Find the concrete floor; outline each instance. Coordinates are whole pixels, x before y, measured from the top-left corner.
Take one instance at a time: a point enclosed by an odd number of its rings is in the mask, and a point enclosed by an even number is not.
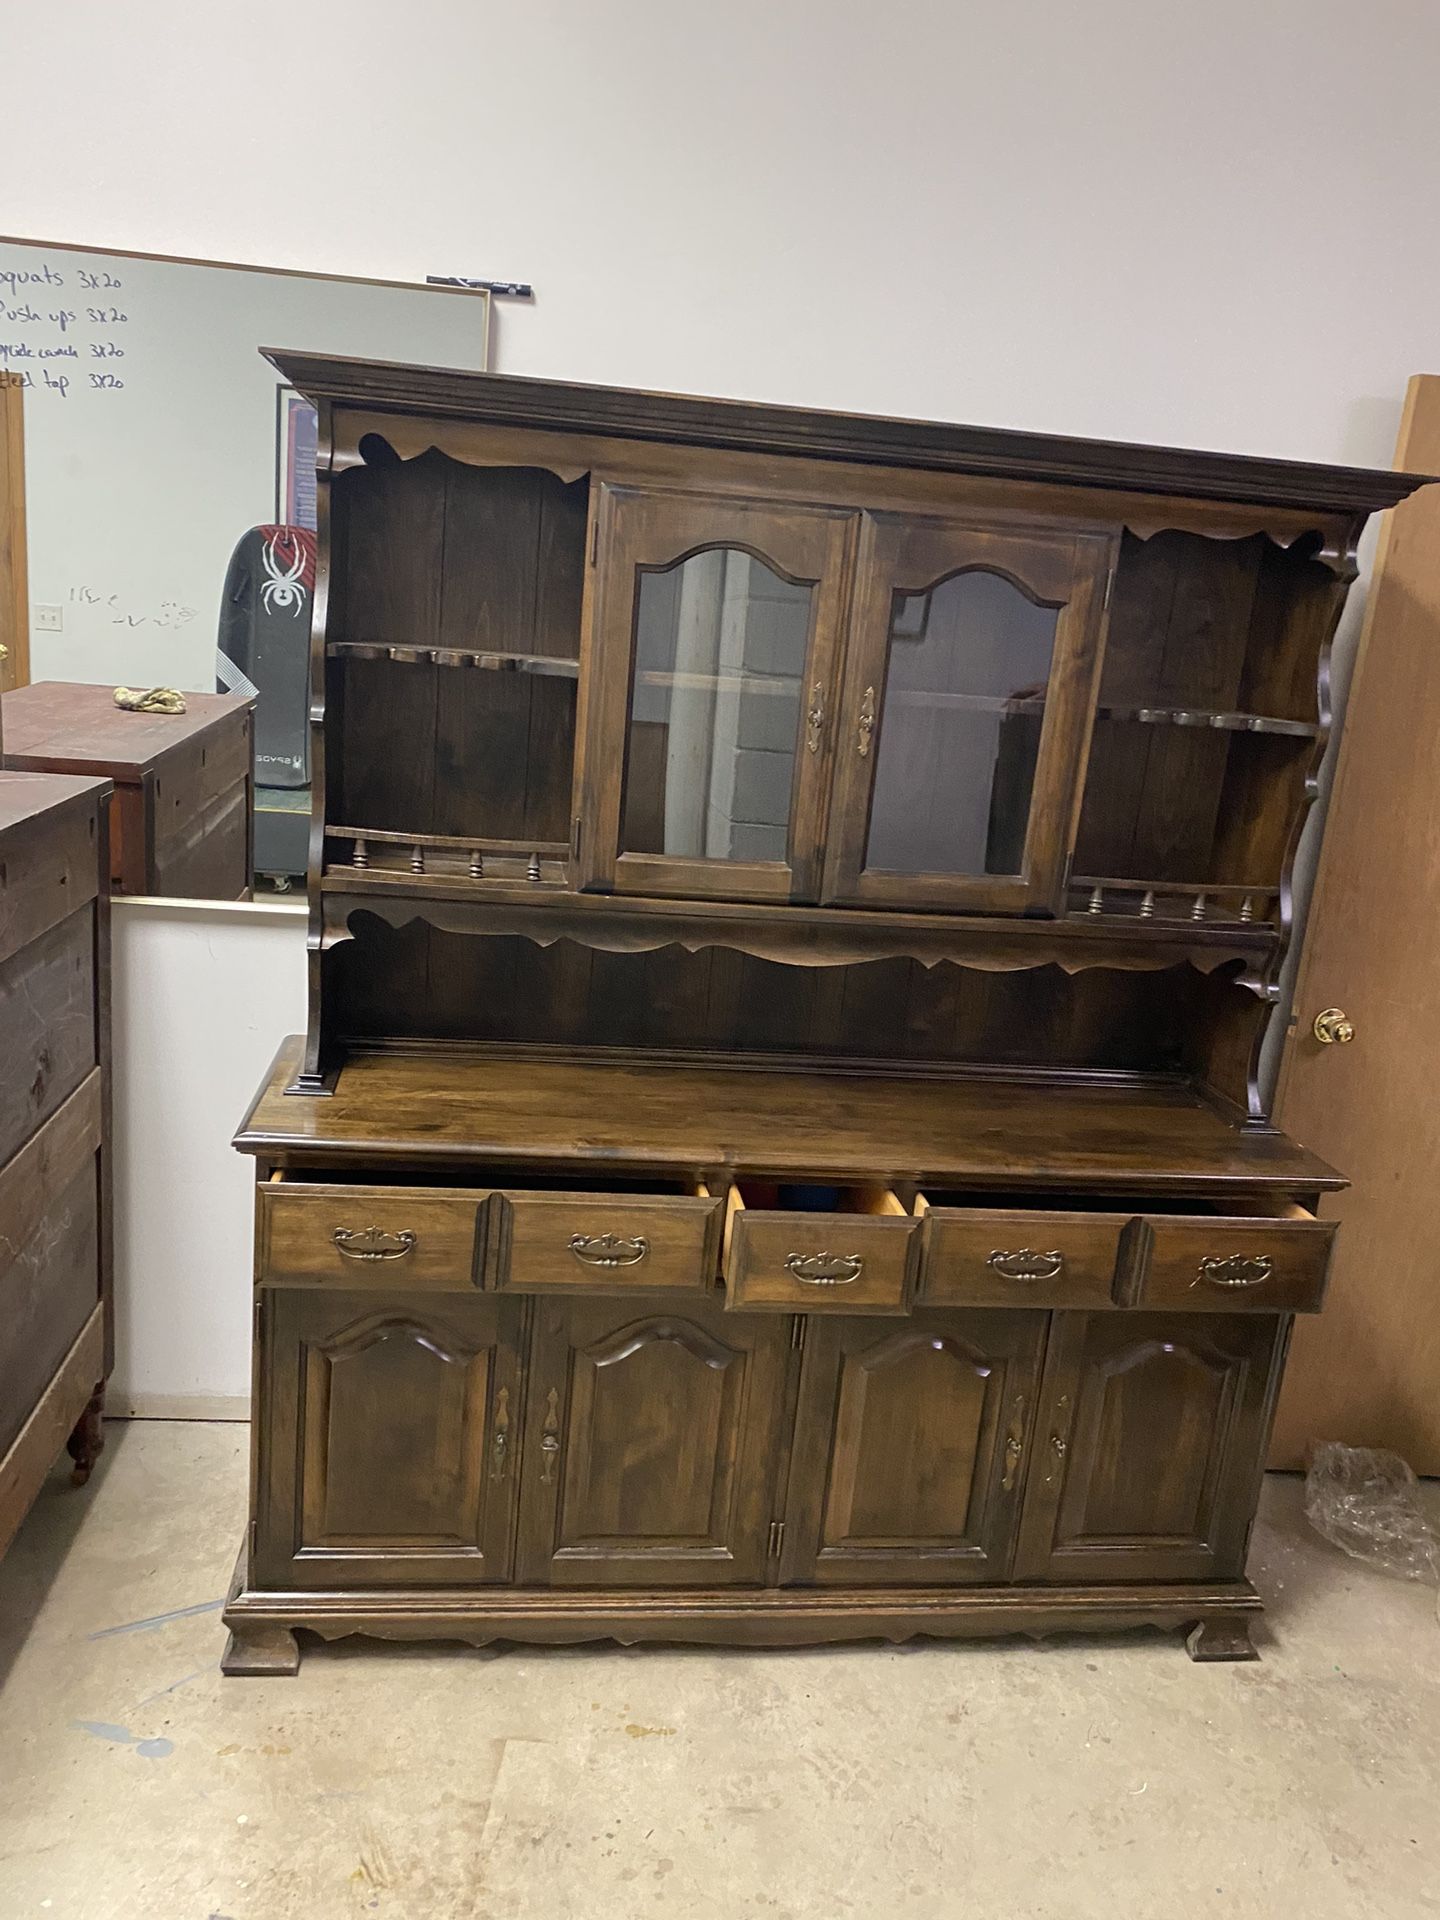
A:
[[[398,1649],[356,1641],[308,1649],[298,1679],[222,1681],[219,1608],[243,1522],[246,1430],[224,1425],[116,1423],[91,1489],[75,1493],[57,1473],[0,1570],[0,1915],[74,1920],[470,1920],[867,1916],[906,1920],[1120,1920],[1303,1915],[1304,1920],[1440,1915],[1440,1638],[1433,1591],[1375,1576],[1307,1535],[1294,1479],[1271,1480],[1251,1568],[1271,1607],[1259,1665],[1193,1666],[1170,1635],[788,1653]]]

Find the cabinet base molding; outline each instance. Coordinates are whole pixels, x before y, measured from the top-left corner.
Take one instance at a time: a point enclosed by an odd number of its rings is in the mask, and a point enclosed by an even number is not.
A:
[[[1263,1604],[1248,1580],[1141,1587],[911,1589],[784,1589],[632,1593],[498,1589],[493,1592],[391,1589],[368,1596],[350,1592],[279,1593],[245,1586],[243,1555],[222,1616],[230,1635],[221,1670],[230,1675],[276,1675],[297,1673],[301,1658],[294,1631],[303,1628],[331,1641],[356,1634],[398,1641],[453,1640],[479,1646],[498,1641],[558,1646],[608,1640],[625,1646],[645,1642],[780,1648],[874,1639],[897,1643],[916,1638],[1042,1637],[1057,1632],[1107,1633],[1142,1627],[1191,1629],[1186,1646],[1196,1660],[1254,1659],[1247,1630]]]

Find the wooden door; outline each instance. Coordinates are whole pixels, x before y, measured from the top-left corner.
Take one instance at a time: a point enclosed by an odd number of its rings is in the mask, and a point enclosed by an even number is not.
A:
[[[1272,1367],[1284,1322],[1277,1316],[1103,1312],[1054,1316],[1026,1489],[1015,1572],[1018,1578],[1071,1582],[1193,1579],[1241,1574],[1265,1444]]]
[[[537,1299],[530,1358],[518,1574],[520,1582],[594,1587],[759,1584],[765,1579],[790,1355],[790,1320],[725,1314],[719,1303],[687,1301],[644,1308],[634,1301]]]
[[[606,487],[599,498],[597,574],[588,655],[582,666],[583,760],[578,782],[580,884],[593,889],[671,896],[816,900],[842,601],[854,515],[810,506]]]
[[[921,1310],[902,1323],[814,1315],[806,1324],[804,1361],[789,1482],[780,1578],[800,1584],[940,1584],[1003,1581],[1008,1575],[1047,1315],[1031,1311]]]
[[[987,528],[968,521],[877,515],[867,519],[862,543],[840,721],[824,887],[825,898],[841,903],[1007,911],[1058,909],[1092,720],[1106,582],[1114,544],[1103,536]]]
[[[523,1310],[520,1301],[496,1296],[280,1287],[261,1291],[260,1499],[255,1580],[291,1586],[471,1584],[510,1577],[520,1417],[517,1339]]]
[[[1440,486],[1420,489],[1386,517],[1370,589],[1294,997],[1295,1015],[1281,1070],[1275,1121],[1352,1179],[1349,1191],[1324,1198],[1322,1213],[1341,1222],[1324,1313],[1298,1326],[1277,1416],[1271,1461],[1277,1467],[1303,1467],[1309,1443],[1320,1438],[1394,1449],[1422,1475],[1440,1475],[1440,1325],[1432,1310],[1435,1258],[1431,1200],[1440,1184],[1440,1100],[1436,1093],[1435,1036],[1440,1027],[1440,833],[1440,760]],[[1411,380],[1397,451],[1397,467],[1433,473],[1440,469],[1440,375]],[[1316,1016],[1336,1007],[1353,1023],[1354,1043],[1321,1045],[1314,1032]]]
[[[0,370],[0,693],[29,683],[30,665],[23,423],[23,382],[19,375]]]

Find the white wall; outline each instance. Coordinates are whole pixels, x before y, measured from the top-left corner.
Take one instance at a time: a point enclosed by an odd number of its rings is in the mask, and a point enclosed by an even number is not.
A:
[[[108,1404],[114,1412],[178,1416],[244,1416],[249,1394],[253,1165],[228,1145],[283,1037],[304,1028],[306,915],[302,904],[228,905],[120,901],[113,911],[114,1166],[117,1351]]]
[[[7,229],[50,238],[398,277],[445,271],[531,279],[537,303],[500,312],[494,346],[503,370],[1303,457],[1389,464],[1406,377],[1440,360],[1440,113],[1440,9],[1423,0],[1224,0],[1188,8],[1146,0],[743,0],[704,10],[667,0],[411,0],[402,17],[380,0],[196,8],[179,0],[75,1],[7,15],[0,162]],[[234,969],[216,936],[216,964],[239,996],[248,1035],[222,1075],[201,1075],[210,1043],[189,1054],[186,1180],[213,1177],[222,1197],[204,1242],[249,1231],[226,1142],[253,1073],[297,1017],[299,968],[290,938],[248,940]],[[205,976],[193,973],[195,933],[157,926],[146,951],[156,979],[201,982],[185,1029],[204,1039]],[[196,1253],[191,1284],[234,1337],[246,1263],[224,1272]],[[163,1189],[167,1143],[141,1117],[126,1150],[136,1182]],[[187,1352],[176,1381],[203,1379],[210,1361]]]

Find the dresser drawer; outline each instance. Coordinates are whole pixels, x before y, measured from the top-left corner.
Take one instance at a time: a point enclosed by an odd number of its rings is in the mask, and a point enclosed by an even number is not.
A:
[[[271,1180],[260,1185],[257,1239],[257,1275],[261,1282],[468,1291],[480,1285],[484,1241],[479,1229],[488,1193],[478,1190],[337,1184],[327,1185]]]
[[[1131,1214],[966,1207],[957,1198],[937,1201],[924,1194],[917,1198],[916,1212],[924,1225],[918,1295],[926,1304],[1058,1308],[1101,1308],[1115,1305],[1123,1250],[1135,1240]]]
[[[1136,1305],[1143,1307],[1182,1307],[1188,1311],[1313,1312],[1322,1305],[1337,1222],[1320,1221],[1296,1206],[1254,1215],[1147,1215],[1142,1218],[1147,1238]]]
[[[906,1214],[895,1194],[881,1188],[842,1189],[835,1209],[808,1211],[750,1205],[744,1184],[731,1188],[727,1209],[725,1258],[726,1306],[733,1309],[892,1315],[908,1311],[920,1222]],[[752,1200],[764,1191],[751,1188]]]
[[[495,1285],[503,1290],[543,1293],[611,1294],[660,1290],[711,1291],[716,1283],[720,1240],[721,1204],[702,1189],[690,1194],[625,1194],[507,1190],[494,1198],[499,1217]]]

